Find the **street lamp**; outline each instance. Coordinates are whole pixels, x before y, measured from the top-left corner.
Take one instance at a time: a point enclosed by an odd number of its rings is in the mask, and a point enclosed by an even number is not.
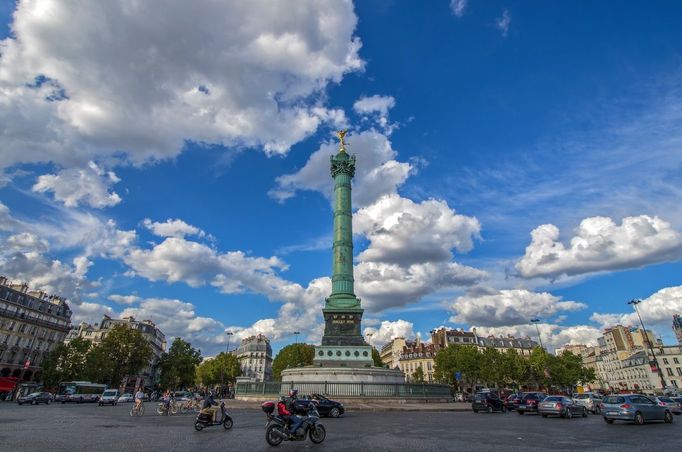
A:
[[[543,350],[544,350],[544,346],[543,346],[539,329],[538,324],[541,321],[537,318],[534,318],[529,321],[534,324],[535,324],[536,329],[540,345]]]
[[[227,337],[227,342],[226,351],[229,355],[229,349],[231,338],[234,333],[231,331],[227,331],[226,333]]]
[[[298,342],[298,335],[301,333],[298,331],[294,331],[293,334],[295,335],[296,341],[296,345]]]
[[[655,365],[662,384],[662,389],[664,392],[666,388],[666,384],[662,370],[659,365],[657,359],[653,346],[650,340],[640,314],[637,305],[642,301],[637,299],[630,300],[627,304],[633,305],[639,319],[643,332],[645,339],[653,358],[654,365]]]

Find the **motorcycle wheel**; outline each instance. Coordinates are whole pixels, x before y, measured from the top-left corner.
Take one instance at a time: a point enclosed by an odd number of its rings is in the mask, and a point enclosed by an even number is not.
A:
[[[278,426],[276,425],[272,425],[266,429],[266,431],[265,435],[267,443],[271,446],[278,446],[283,440],[283,438],[282,438],[275,433],[275,430],[279,430]]]
[[[195,422],[194,426],[196,430],[197,431],[201,431],[203,429],[203,425],[199,422],[197,422],[199,421]]]
[[[326,437],[326,431],[325,427],[321,424],[316,424],[313,429],[309,430],[309,435],[310,439],[313,443],[318,444],[322,443]]]
[[[231,417],[230,416],[226,416],[225,420],[223,422],[223,426],[225,430],[230,430],[233,426],[233,421]]]

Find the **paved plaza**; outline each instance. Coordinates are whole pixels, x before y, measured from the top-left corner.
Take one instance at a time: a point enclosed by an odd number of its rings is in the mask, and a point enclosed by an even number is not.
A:
[[[629,450],[675,450],[682,432],[682,417],[675,417],[675,423],[638,426],[627,424],[607,425],[600,416],[570,419],[544,418],[532,415],[520,416],[515,413],[474,414],[469,412],[435,411],[352,411],[338,419],[321,419],[327,430],[327,439],[322,445],[314,445],[310,441],[285,443],[274,449],[267,445],[264,438],[265,415],[257,408],[237,408],[230,411],[236,423],[230,432],[218,426],[198,432],[193,429],[193,414],[180,414],[168,417],[160,416],[153,412],[154,404],[147,404],[147,413],[141,418],[129,417],[130,404],[100,407],[92,404],[77,405],[21,406],[10,403],[0,403],[0,449],[7,451],[179,451],[224,450],[228,451],[315,450],[343,451],[347,450],[430,451],[470,450],[475,451],[580,450],[616,451]]]

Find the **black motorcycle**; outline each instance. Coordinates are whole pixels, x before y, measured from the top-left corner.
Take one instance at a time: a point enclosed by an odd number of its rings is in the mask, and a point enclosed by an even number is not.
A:
[[[225,403],[221,402],[220,406],[221,412],[221,418],[218,422],[213,422],[211,414],[201,413],[201,412],[197,415],[196,420],[194,426],[197,431],[200,431],[204,428],[213,426],[222,425],[226,431],[227,430],[231,429],[233,425],[233,420],[228,414],[225,408]]]
[[[295,432],[290,432],[286,421],[282,416],[273,414],[275,406],[275,402],[266,402],[262,404],[262,410],[266,413],[268,421],[266,425],[266,430],[265,437],[269,445],[273,446],[277,446],[283,441],[304,441],[307,435],[313,443],[318,444],[323,442],[326,437],[326,429],[319,421],[319,414],[314,404],[309,403],[307,415]]]

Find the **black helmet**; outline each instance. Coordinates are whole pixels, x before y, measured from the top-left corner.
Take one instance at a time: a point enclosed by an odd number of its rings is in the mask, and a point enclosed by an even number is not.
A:
[[[296,397],[298,393],[298,390],[296,389],[290,389],[289,392],[289,397]]]

